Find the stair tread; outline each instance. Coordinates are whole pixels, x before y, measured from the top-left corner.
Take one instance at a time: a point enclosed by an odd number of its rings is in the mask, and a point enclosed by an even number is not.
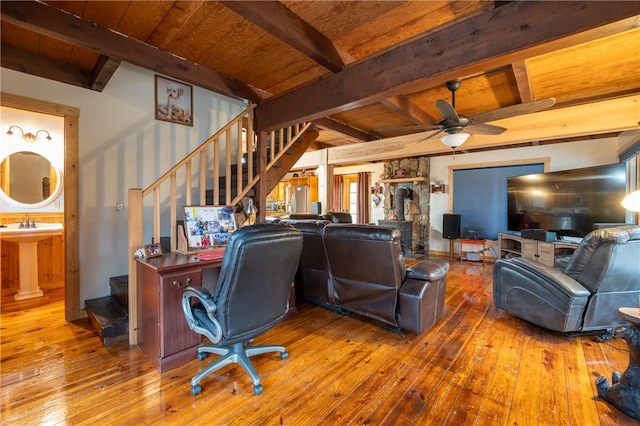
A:
[[[122,306],[124,310],[128,310],[128,275],[124,275],[120,276],[110,277],[110,290],[111,296],[115,298],[118,303]]]
[[[102,339],[119,335],[128,334],[128,313],[114,298],[110,296],[100,298],[85,300],[85,309],[92,323]]]

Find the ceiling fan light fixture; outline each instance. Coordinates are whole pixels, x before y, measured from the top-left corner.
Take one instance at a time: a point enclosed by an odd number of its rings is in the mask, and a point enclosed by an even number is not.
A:
[[[459,132],[461,133],[447,134],[440,138],[441,142],[450,148],[455,149],[466,142],[466,140],[470,137],[470,133]]]

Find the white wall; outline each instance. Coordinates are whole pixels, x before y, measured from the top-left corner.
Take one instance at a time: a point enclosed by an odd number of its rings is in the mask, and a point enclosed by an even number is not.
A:
[[[84,300],[109,294],[109,277],[127,274],[127,193],[129,188],[145,188],[243,110],[247,104],[197,87],[193,87],[193,127],[154,120],[154,73],[123,62],[102,92],[96,92],[5,69],[0,69],[0,90],[4,92],[79,108],[79,199],[80,303],[83,308]],[[125,203],[125,210],[117,212],[115,207],[117,202]]]
[[[599,165],[609,164],[619,162],[617,156],[621,142],[616,138],[607,138],[557,144],[545,145],[499,150],[466,154],[456,153],[456,155],[435,157],[431,158],[430,179],[432,183],[437,180],[446,185],[447,192],[442,194],[432,194],[430,216],[430,230],[429,247],[430,251],[443,252],[449,252],[449,240],[442,239],[442,214],[451,213],[450,208],[452,194],[450,189],[449,174],[449,168],[468,167],[474,165],[482,166],[506,164],[510,162],[531,159],[550,158],[550,171],[557,171]],[[479,206],[479,208],[487,208],[487,206]]]

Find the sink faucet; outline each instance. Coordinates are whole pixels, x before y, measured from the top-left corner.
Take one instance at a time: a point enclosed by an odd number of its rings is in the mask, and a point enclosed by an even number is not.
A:
[[[24,222],[20,224],[19,228],[34,228],[36,227],[35,222],[30,222],[30,220],[28,214],[25,218]]]

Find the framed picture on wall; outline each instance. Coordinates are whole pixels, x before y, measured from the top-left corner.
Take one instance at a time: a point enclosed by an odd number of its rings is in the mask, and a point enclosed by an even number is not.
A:
[[[192,116],[193,104],[192,86],[181,82],[156,75],[155,78],[155,102],[156,106],[155,119],[189,126],[193,126]]]

